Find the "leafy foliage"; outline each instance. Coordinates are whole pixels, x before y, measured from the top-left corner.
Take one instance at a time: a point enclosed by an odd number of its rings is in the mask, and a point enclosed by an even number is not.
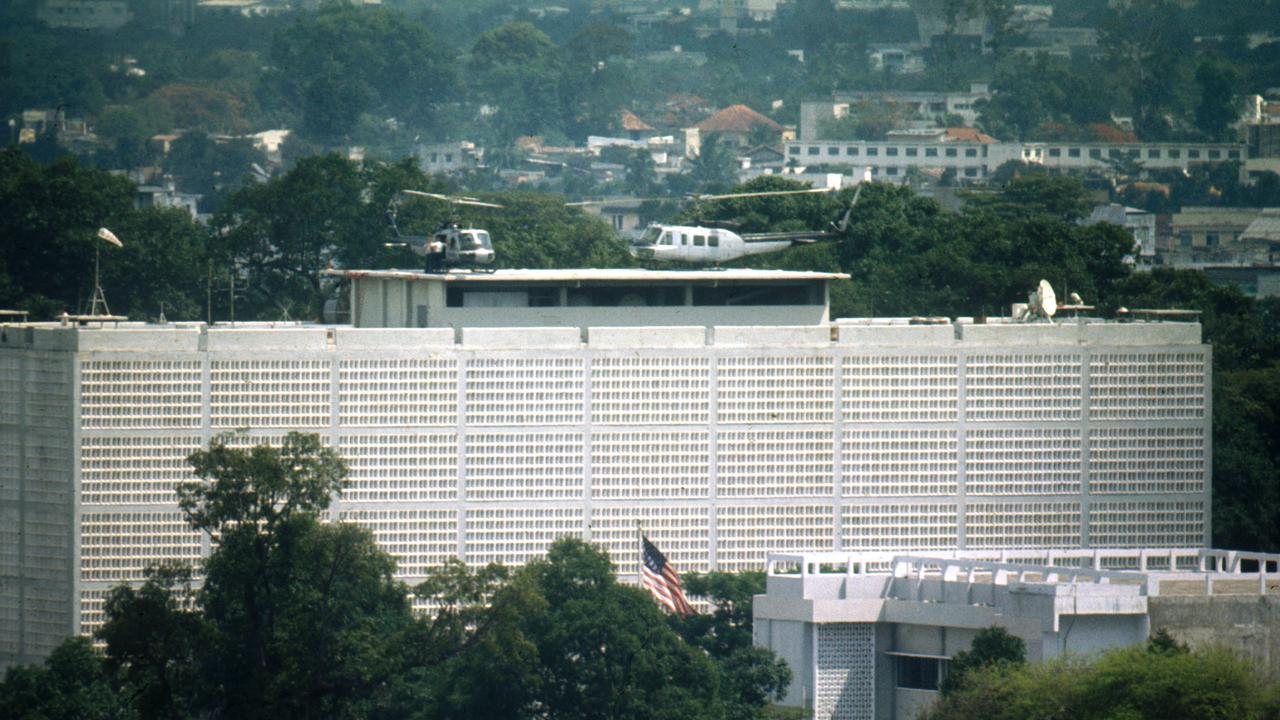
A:
[[[128,706],[129,687],[117,685],[115,677],[88,638],[75,637],[62,642],[42,666],[19,666],[9,668],[0,682],[0,716],[14,720],[132,720],[138,716]]]
[[[1058,659],[1042,664],[1029,665],[995,664],[967,674],[964,686],[948,694],[925,717],[929,720],[1009,720],[1030,718],[1092,720],[1096,719],[1159,720],[1166,718],[1270,718],[1277,708],[1275,689],[1264,685],[1249,664],[1225,650],[1186,652],[1155,645],[1146,648],[1139,646],[1111,651],[1091,663],[1077,658]]]
[[[950,663],[950,671],[939,687],[944,697],[966,688],[971,681],[971,675],[991,667],[1015,668],[1026,664],[1026,645],[1022,639],[997,626],[993,626],[977,632],[969,650],[957,652]]]
[[[101,250],[103,283],[115,313],[155,318],[161,303],[189,317],[196,316],[203,302],[203,286],[198,280],[207,241],[207,232],[182,213],[160,209],[134,210],[132,185],[128,180],[82,165],[70,156],[42,166],[15,148],[0,152],[0,225],[5,241],[0,247],[0,306],[28,308],[36,318],[47,318],[63,311],[75,313],[85,308],[93,286],[94,251]],[[95,234],[100,226],[110,227],[124,241],[124,249],[101,245]]]
[[[433,114],[455,91],[457,69],[453,54],[424,26],[390,10],[332,2],[313,15],[304,15],[292,26],[277,35],[271,52],[278,68],[275,78],[285,99],[303,116],[303,128],[316,139],[334,140],[352,132],[361,113],[374,110],[411,120],[418,127],[433,128]]]

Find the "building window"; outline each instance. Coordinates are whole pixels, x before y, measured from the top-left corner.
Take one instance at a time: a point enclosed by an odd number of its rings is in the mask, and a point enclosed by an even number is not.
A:
[[[1191,247],[1192,243],[1192,234],[1188,231],[1183,231],[1178,234],[1179,244],[1182,247]]]
[[[887,147],[886,150],[886,156],[898,156],[898,147]]]
[[[966,167],[964,172],[965,176],[969,178],[973,178],[978,176],[978,169],[975,167]]]
[[[898,167],[889,167],[885,170],[887,175],[894,176],[898,174]]]
[[[835,156],[839,154],[839,147],[835,146],[829,146],[827,149],[827,155]]]
[[[1179,159],[1181,156],[1181,151],[1178,149],[1168,149],[1168,157],[1171,159]]]
[[[1107,154],[1109,159],[1116,159],[1120,158],[1121,154],[1120,150],[1116,148],[1109,149]]]
[[[925,157],[937,157],[938,153],[937,148],[925,148]]]
[[[850,146],[846,148],[846,155],[851,156],[857,156],[859,153],[859,147]]]
[[[942,680],[946,673],[949,661],[941,658],[900,655],[895,655],[895,686],[900,689],[908,689],[937,691]]]
[[[1205,243],[1206,247],[1216,247],[1219,243],[1219,233],[1205,233]]]
[[[977,157],[977,148],[965,148],[965,156],[970,158]]]
[[[1048,148],[1048,156],[1053,158],[1057,158],[1061,156],[1061,148]]]
[[[909,147],[904,150],[907,157],[916,157],[918,154],[918,149],[914,147]]]
[[[815,156],[819,154],[819,148],[816,146],[809,146],[807,149],[807,155]]]
[[[945,148],[945,157],[957,157],[957,148]]]
[[[1200,159],[1200,151],[1197,149],[1187,149],[1187,157],[1190,159]]]
[[[1148,149],[1147,153],[1147,157],[1151,159],[1160,159],[1160,149]]]
[[[1229,159],[1240,159],[1240,150],[1229,150],[1227,154]]]
[[[1073,158],[1077,158],[1081,157],[1081,148],[1068,148],[1068,157]]]
[[[868,147],[866,150],[866,156],[878,156],[878,148],[874,147]]]
[[[1092,159],[1101,159],[1102,155],[1101,149],[1097,148],[1091,148],[1089,151],[1089,157]]]
[[[1208,152],[1208,159],[1221,159],[1221,151],[1216,149],[1209,149]]]
[[[791,155],[799,155],[801,150],[800,146],[790,146],[788,149],[788,153]]]

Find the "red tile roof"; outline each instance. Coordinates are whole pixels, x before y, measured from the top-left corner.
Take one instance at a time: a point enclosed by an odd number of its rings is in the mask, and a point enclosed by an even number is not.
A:
[[[654,131],[655,128],[646,123],[630,111],[623,111],[620,122],[620,125],[623,130],[631,132],[647,132]]]
[[[782,127],[776,122],[744,105],[738,104],[721,110],[696,125],[700,131],[709,133],[718,132],[748,133],[757,126],[762,125],[781,132]]]
[[[982,132],[976,128],[964,127],[956,127],[952,128],[946,128],[946,132],[944,142],[974,142],[982,144],[993,144],[998,142],[995,138]]]

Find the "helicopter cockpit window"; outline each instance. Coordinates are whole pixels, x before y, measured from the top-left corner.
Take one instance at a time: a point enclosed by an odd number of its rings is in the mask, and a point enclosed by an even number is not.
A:
[[[652,245],[657,243],[661,235],[662,231],[660,227],[656,226],[649,226],[638,240],[636,244],[647,245]]]
[[[460,233],[460,245],[462,250],[486,249],[491,248],[491,243],[489,235],[486,231],[480,230],[470,230]]]
[[[663,232],[662,236],[659,244],[669,246],[673,244],[672,234],[669,232]]]

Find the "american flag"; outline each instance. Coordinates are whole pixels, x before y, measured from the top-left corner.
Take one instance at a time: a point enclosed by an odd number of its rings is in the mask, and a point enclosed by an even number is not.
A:
[[[649,541],[647,537],[642,537],[642,585],[650,591],[658,602],[673,612],[685,617],[696,614],[684,595],[679,574],[658,548]]]

